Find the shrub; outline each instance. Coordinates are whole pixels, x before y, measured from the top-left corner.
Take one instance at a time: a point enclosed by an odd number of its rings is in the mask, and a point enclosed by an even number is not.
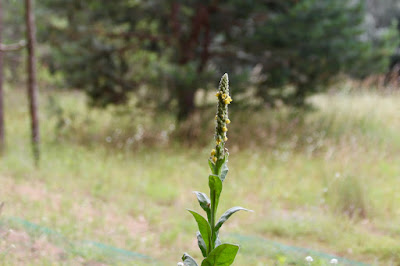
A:
[[[349,176],[339,177],[332,185],[330,197],[331,204],[335,210],[344,214],[352,218],[366,218],[368,215],[369,207],[367,194],[363,182],[361,178],[350,175]]]

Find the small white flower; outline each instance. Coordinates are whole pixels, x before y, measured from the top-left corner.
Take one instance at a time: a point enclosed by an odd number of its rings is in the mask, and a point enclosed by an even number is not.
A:
[[[179,262],[178,261],[177,266],[184,266],[184,263],[183,262]]]
[[[308,256],[304,259],[308,262],[313,262],[313,258],[310,256]]]
[[[332,258],[330,261],[330,264],[338,264],[338,260],[336,258]]]

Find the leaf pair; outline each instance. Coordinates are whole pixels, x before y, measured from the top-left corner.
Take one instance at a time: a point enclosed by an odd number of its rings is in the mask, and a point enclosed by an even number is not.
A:
[[[188,210],[193,216],[198,226],[199,230],[197,234],[198,245],[204,258],[202,265],[208,266],[209,265],[231,265],[226,263],[232,263],[235,257],[239,246],[228,244],[222,244],[218,237],[219,230],[226,221],[236,212],[241,210],[250,211],[242,207],[233,207],[226,211],[215,224],[215,217],[222,189],[222,180],[220,176],[214,174],[209,176],[210,199],[205,193],[196,191],[194,192],[202,209],[207,213],[207,220],[200,214],[192,210]],[[237,247],[236,253],[232,257],[232,247]],[[191,258],[187,256],[187,260],[193,263]],[[225,174],[226,177],[227,170],[226,169]],[[232,261],[228,260],[232,258]]]
[[[202,252],[204,257],[206,257],[209,252],[211,251],[211,240],[212,242],[211,236],[212,234],[211,229],[209,224],[205,218],[196,212],[191,210],[188,210],[193,216],[197,223],[200,233],[200,239],[198,234],[198,240],[199,246]]]
[[[224,181],[229,170],[227,165],[228,159],[228,155],[226,154],[224,158],[222,160],[220,159],[219,158],[215,164],[209,159],[208,164],[209,162],[209,166],[213,175],[215,175],[219,176],[222,182]]]
[[[187,210],[193,215],[197,223],[199,230],[197,234],[198,243],[199,247],[201,250],[204,257],[208,256],[207,255],[207,249],[210,245],[211,241],[215,241],[214,242],[218,241],[216,236],[216,239],[212,239],[210,225],[205,218],[196,212],[191,210]],[[251,211],[242,207],[237,206],[231,208],[224,213],[220,218],[216,224],[215,229],[217,233],[216,235],[217,235],[219,230],[226,221],[235,213],[241,210],[248,211],[252,212]]]
[[[209,255],[209,256],[202,261],[201,266],[228,266],[232,264],[236,256],[239,249],[239,245],[226,244],[222,244],[215,248]],[[196,262],[191,256],[186,253],[185,253],[182,258],[183,262],[185,266],[199,266]]]

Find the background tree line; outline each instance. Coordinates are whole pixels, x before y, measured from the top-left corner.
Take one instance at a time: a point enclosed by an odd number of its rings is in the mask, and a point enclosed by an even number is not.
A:
[[[139,103],[175,112],[178,119],[183,120],[196,108],[194,98],[199,87],[206,89],[213,87],[215,79],[223,72],[229,72],[234,85],[234,96],[239,106],[247,106],[254,97],[259,104],[273,106],[279,102],[303,107],[307,95],[323,91],[339,77],[345,74],[354,78],[362,78],[387,71],[390,58],[399,42],[395,22],[399,12],[399,4],[393,0],[378,1],[374,0],[344,1],[316,0],[292,0],[288,1],[270,0],[231,0],[227,1],[207,0],[174,1],[152,0],[122,0],[118,1],[92,0],[45,0],[37,2],[36,9],[41,60],[54,74],[62,73],[62,86],[84,90],[90,97],[92,105],[99,106],[125,103],[132,92],[140,99]],[[14,38],[20,34],[21,26],[18,14],[22,8],[19,1],[6,0],[6,28],[5,38]],[[17,65],[19,55],[12,55],[8,59],[10,70]],[[8,70],[10,77],[17,72]]]

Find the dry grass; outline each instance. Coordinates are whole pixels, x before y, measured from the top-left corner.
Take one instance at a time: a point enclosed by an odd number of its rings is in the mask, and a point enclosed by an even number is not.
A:
[[[106,253],[83,248],[74,248],[45,235],[27,231],[24,227],[7,219],[11,217],[19,217],[53,230],[75,245],[84,239],[99,242],[150,256],[165,265],[178,262],[182,251],[187,250],[195,256],[199,255],[193,233],[195,226],[184,208],[197,208],[191,190],[206,191],[208,148],[177,145],[171,135],[179,136],[173,127],[173,119],[167,118],[156,124],[139,119],[142,129],[128,123],[130,115],[122,115],[117,121],[112,115],[113,111],[87,111],[81,94],[55,93],[66,112],[74,112],[77,118],[61,130],[54,128],[60,119],[47,108],[42,109],[42,161],[40,170],[33,167],[30,154],[27,110],[21,102],[24,94],[18,91],[7,91],[7,116],[8,150],[0,165],[0,195],[6,203],[3,213],[3,233],[11,228],[23,237],[17,242],[3,237],[2,248],[6,264],[50,265],[56,263],[97,265],[95,263],[144,265],[153,263],[146,260],[120,261]],[[256,211],[251,215],[239,215],[222,231],[222,238],[237,241],[227,233],[239,232],[266,238],[290,245],[305,247],[361,261],[383,265],[397,265],[400,261],[399,229],[400,219],[398,180],[400,169],[400,111],[399,94],[355,93],[339,93],[310,99],[318,109],[305,115],[285,108],[273,111],[251,113],[231,111],[232,125],[229,132],[230,171],[220,210],[239,203]],[[253,241],[242,239],[237,265],[303,264],[303,259],[289,250],[272,251],[266,246],[254,247]],[[182,136],[209,140],[213,125],[201,117],[191,127],[193,132]],[[161,136],[162,130],[170,130],[164,144],[145,147],[151,137],[142,143],[125,145],[130,136]],[[365,210],[357,216],[345,214],[352,205]],[[315,257],[314,265],[324,265],[328,260]],[[352,177],[348,183],[337,181],[338,174],[342,177]],[[17,251],[7,249],[13,244],[19,247]],[[44,97],[41,103],[45,107],[48,98]],[[111,135],[119,128],[119,135]],[[111,136],[113,141],[107,142],[107,136]],[[87,116],[91,122],[85,123]]]

